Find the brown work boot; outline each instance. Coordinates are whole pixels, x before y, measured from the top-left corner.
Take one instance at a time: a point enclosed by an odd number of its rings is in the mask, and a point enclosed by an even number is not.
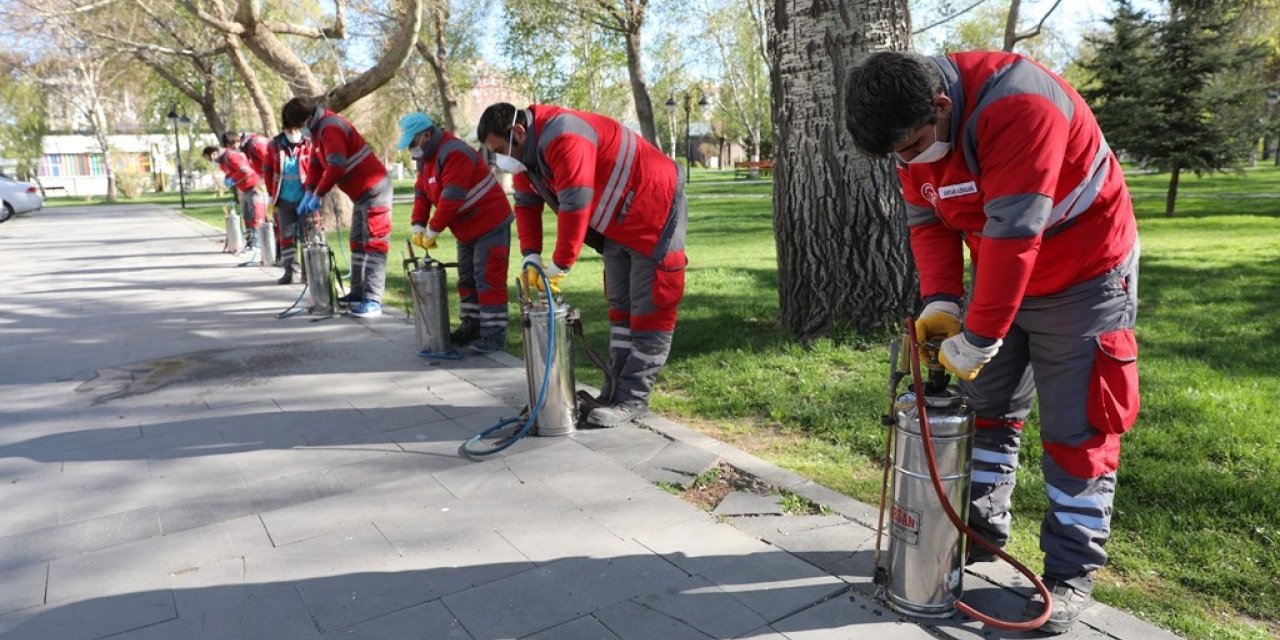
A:
[[[1088,573],[1069,580],[1063,580],[1047,576],[1042,579],[1050,594],[1051,602],[1051,615],[1039,630],[1047,634],[1062,634],[1070,630],[1085,610],[1093,604],[1091,594],[1093,587],[1092,578]],[[1034,618],[1042,612],[1044,604],[1038,592],[1029,601],[1023,614],[1028,618]]]

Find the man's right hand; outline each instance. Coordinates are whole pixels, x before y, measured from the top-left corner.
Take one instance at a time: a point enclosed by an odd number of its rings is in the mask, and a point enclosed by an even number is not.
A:
[[[936,347],[932,350],[928,349],[927,343],[939,344],[947,339],[962,332],[962,323],[959,306],[954,302],[943,300],[937,300],[926,305],[915,322],[916,337],[919,345],[922,360],[927,362],[936,357]]]

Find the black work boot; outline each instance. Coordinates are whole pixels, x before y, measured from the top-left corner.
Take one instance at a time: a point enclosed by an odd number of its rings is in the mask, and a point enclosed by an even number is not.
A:
[[[277,284],[282,285],[288,285],[293,283],[293,271],[290,269],[286,269],[281,277],[277,280]]]
[[[463,322],[457,329],[450,333],[449,337],[451,344],[461,346],[480,339],[480,328],[478,323]]]
[[[1051,614],[1047,621],[1040,627],[1040,631],[1049,634],[1062,634],[1070,630],[1085,610],[1093,604],[1091,593],[1093,589],[1093,581],[1091,575],[1085,574],[1068,580],[1045,576],[1043,581],[1051,596]],[[1024,615],[1029,618],[1037,617],[1043,610],[1043,603],[1038,592],[1028,602]]]
[[[973,543],[970,543],[967,553],[965,563],[966,566],[977,563],[990,562],[997,560],[998,556],[993,552],[983,547]]]
[[[609,406],[594,408],[587,417],[587,423],[592,426],[606,428],[615,427],[628,423],[635,419],[643,417],[649,413],[646,405],[634,403],[616,403]]]

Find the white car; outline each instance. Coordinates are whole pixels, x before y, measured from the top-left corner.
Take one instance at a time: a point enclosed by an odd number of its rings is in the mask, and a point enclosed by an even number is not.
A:
[[[44,198],[39,188],[34,184],[18,181],[3,173],[0,173],[0,200],[3,204],[3,208],[0,212],[0,224],[16,214],[36,211],[42,208],[44,203]]]

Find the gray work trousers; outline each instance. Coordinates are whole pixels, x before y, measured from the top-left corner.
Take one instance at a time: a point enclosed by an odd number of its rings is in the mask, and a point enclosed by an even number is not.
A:
[[[1127,378],[1134,413],[1137,393],[1136,351],[1117,360],[1109,347],[1118,338],[1131,344],[1136,316],[1139,248],[1136,244],[1129,256],[1109,272],[1050,296],[1025,298],[999,352],[974,381],[962,384],[979,419],[974,448],[970,524],[988,540],[1003,546],[1010,534],[1010,502],[1014,487],[1022,425],[1030,410],[1034,391],[1039,400],[1044,482],[1049,507],[1042,521],[1040,545],[1045,555],[1044,575],[1067,579],[1104,567],[1116,481],[1121,427],[1099,425],[1094,411],[1108,401],[1097,392],[1100,377]]]

